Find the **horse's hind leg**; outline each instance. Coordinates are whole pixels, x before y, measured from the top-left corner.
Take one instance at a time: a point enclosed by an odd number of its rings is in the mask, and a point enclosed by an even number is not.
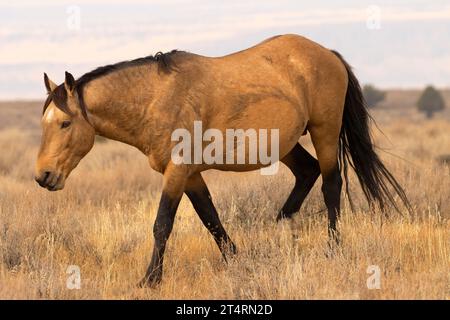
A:
[[[339,234],[336,226],[340,211],[340,197],[342,185],[342,180],[338,164],[338,149],[340,126],[324,125],[319,126],[312,126],[309,130],[311,134],[312,141],[316,151],[323,181],[322,188],[324,199],[328,212],[328,229],[329,237],[339,243]]]
[[[228,253],[236,254],[236,247],[230,238],[222,225],[217,212],[212,201],[210,193],[200,173],[197,173],[190,177],[187,183],[185,191],[202,222],[212,235],[220,250],[225,260]]]
[[[281,160],[292,172],[296,178],[294,187],[287,200],[278,214],[277,221],[278,221],[284,218],[291,218],[293,214],[299,211],[304,200],[312,188],[320,173],[319,162],[313,157],[298,143],[297,143],[293,149]]]

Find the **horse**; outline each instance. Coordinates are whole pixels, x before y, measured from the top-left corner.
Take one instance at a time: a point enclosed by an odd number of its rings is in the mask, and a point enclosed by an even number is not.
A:
[[[243,172],[267,167],[262,163],[177,163],[171,153],[175,143],[171,138],[173,131],[180,128],[192,133],[194,121],[201,121],[204,129],[215,128],[223,132],[229,128],[275,128],[279,130],[278,150],[280,161],[290,169],[295,177],[295,184],[287,200],[278,213],[276,220],[289,219],[300,209],[306,197],[320,175],[322,176],[322,191],[328,215],[329,240],[339,243],[338,221],[340,210],[340,196],[343,183],[342,172],[348,189],[347,169],[350,165],[354,170],[369,204],[385,208],[390,205],[399,210],[394,198],[395,193],[406,207],[410,205],[403,189],[384,165],[375,151],[370,132],[371,119],[358,81],[350,66],[340,54],[299,35],[289,34],[275,36],[247,49],[221,57],[209,57],[176,50],[100,67],[76,79],[66,71],[64,84],[57,85],[44,73],[44,82],[48,95],[42,111],[42,137],[35,170],[35,179],[40,186],[52,191],[63,189],[67,178],[80,161],[92,149],[96,135],[123,142],[135,147],[148,157],[150,167],[163,175],[162,191],[153,230],[154,245],[150,263],[140,285],[153,287],[162,280],[164,253],[180,200],[185,193],[205,227],[209,230],[225,260],[237,252],[236,247],[221,222],[201,172],[211,169]],[[299,145],[299,138],[309,131],[317,159]]]

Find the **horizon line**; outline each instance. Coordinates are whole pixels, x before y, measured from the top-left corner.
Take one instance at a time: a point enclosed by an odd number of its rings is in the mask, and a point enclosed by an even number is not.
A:
[[[364,83],[363,86],[369,84],[382,91],[422,91],[429,85],[427,85],[420,87],[383,87],[377,86],[371,83]],[[43,98],[34,97],[24,98],[4,98],[0,97],[0,103],[15,102],[40,102],[45,100],[46,93],[44,91],[43,93]],[[435,88],[439,91],[450,91],[450,86],[445,86],[443,87],[439,86],[435,86],[431,84],[428,84]]]

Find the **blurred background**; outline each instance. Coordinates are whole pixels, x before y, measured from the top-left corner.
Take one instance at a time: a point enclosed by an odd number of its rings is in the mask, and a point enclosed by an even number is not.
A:
[[[295,33],[306,36],[325,46],[339,51],[354,67],[362,83],[371,83],[382,88],[423,88],[429,84],[442,88],[450,86],[450,2],[441,0],[429,1],[424,0],[372,1],[348,0],[338,2],[329,0],[305,1],[291,0],[269,1],[264,0],[232,1],[133,0],[124,2],[113,0],[8,1],[0,0],[0,99],[42,99],[44,92],[42,77],[44,71],[60,83],[66,69],[78,76],[98,66],[174,49],[185,50],[205,55],[218,56],[246,48],[276,34]]]

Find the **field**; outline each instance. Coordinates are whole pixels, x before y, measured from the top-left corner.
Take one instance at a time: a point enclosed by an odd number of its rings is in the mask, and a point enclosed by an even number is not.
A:
[[[450,165],[441,159],[450,153],[450,109],[428,121],[411,106],[411,93],[391,91],[387,100],[373,115],[384,135],[374,129],[374,135],[385,163],[405,188],[415,210],[414,214],[392,212],[387,218],[377,210],[370,212],[355,177],[351,175],[351,188],[357,207],[355,212],[351,211],[347,201],[343,201],[341,223],[342,245],[332,256],[328,255],[326,221],[319,180],[294,220],[277,224],[275,218],[295,180],[284,166],[277,176],[262,177],[258,172],[243,174],[208,172],[204,175],[225,227],[238,246],[238,255],[225,264],[211,237],[202,225],[186,197],[182,199],[168,247],[163,283],[157,289],[141,289],[136,287],[148,264],[153,243],[152,228],[160,193],[161,176],[150,169],[144,156],[132,147],[99,138],[94,148],[71,175],[63,191],[51,193],[39,187],[33,179],[33,170],[40,138],[39,126],[41,102],[0,102],[0,299],[284,299],[450,299]],[[67,268],[72,264],[80,267],[81,289],[67,289]],[[369,288],[366,281],[372,276],[373,268],[380,270],[380,289]],[[312,151],[306,136],[301,142]]]

